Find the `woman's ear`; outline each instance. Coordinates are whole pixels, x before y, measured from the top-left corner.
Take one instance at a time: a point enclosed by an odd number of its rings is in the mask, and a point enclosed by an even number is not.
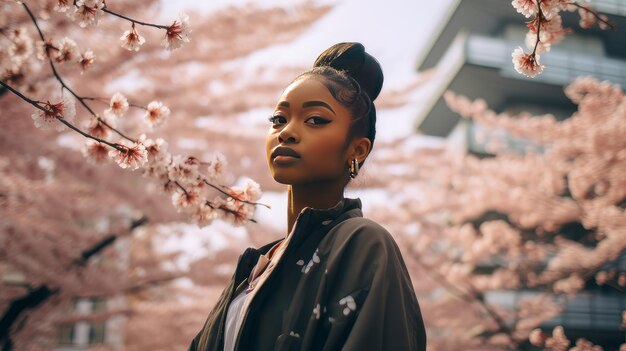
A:
[[[353,160],[351,159],[357,158],[358,163],[362,163],[368,155],[371,150],[371,141],[366,137],[356,137],[351,143],[349,149],[349,154],[350,156],[348,161]]]

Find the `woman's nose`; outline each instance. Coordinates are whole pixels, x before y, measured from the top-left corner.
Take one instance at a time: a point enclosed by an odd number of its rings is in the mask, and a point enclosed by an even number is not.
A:
[[[293,126],[286,125],[281,131],[278,135],[278,139],[281,143],[286,141],[287,140],[290,142],[296,142],[297,140],[297,135],[293,129]]]

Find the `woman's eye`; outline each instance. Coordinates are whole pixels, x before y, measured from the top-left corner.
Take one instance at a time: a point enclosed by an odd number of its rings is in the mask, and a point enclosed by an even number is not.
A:
[[[268,119],[271,123],[276,124],[276,120],[280,118],[285,118],[281,116],[270,116]]]
[[[310,120],[314,120],[317,121],[313,124],[317,125],[326,124],[331,122],[323,118],[316,116],[314,116],[309,118],[308,117],[307,121]]]

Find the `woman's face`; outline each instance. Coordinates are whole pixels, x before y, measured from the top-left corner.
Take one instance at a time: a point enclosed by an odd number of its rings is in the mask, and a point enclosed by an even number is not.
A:
[[[345,179],[348,173],[348,158],[347,151],[344,146],[350,125],[350,111],[335,99],[321,82],[322,77],[306,76],[290,84],[279,98],[275,108],[266,141],[266,154],[268,163],[272,176],[277,182],[285,184],[302,184],[314,182],[335,181],[339,179]],[[278,146],[290,148],[295,151],[300,157],[279,156],[273,159],[272,154]]]

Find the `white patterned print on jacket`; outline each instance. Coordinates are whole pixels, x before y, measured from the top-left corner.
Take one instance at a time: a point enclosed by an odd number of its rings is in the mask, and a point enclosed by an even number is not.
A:
[[[340,305],[346,305],[346,308],[343,309],[343,314],[347,316],[349,313],[356,310],[356,304],[353,297],[350,295],[345,296],[347,297],[342,298],[339,302]]]
[[[296,264],[302,266],[301,272],[306,274],[315,263],[319,263],[320,259],[318,255],[317,256],[318,250],[317,248],[316,250],[313,254],[312,258],[309,261],[306,266],[304,266],[304,262],[303,260],[299,260]]]

